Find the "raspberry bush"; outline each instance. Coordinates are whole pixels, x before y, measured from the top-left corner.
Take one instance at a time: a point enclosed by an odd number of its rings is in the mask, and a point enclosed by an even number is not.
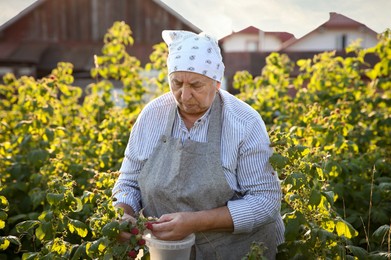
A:
[[[46,77],[39,79],[24,76],[19,78],[7,73],[0,87],[0,259],[132,259],[143,249],[145,260],[149,257],[142,235],[149,226],[150,220],[138,215],[136,226],[120,221],[122,212],[112,206],[111,190],[116,179],[131,128],[138,114],[147,101],[167,90],[166,71],[164,67],[167,50],[164,44],[156,45],[149,64],[144,68],[140,67],[140,62],[126,52],[126,47],[132,44],[131,30],[125,23],[117,22],[104,37],[105,44],[101,54],[95,56],[95,67],[91,69],[91,75],[96,81],[85,89],[73,85],[73,64],[61,63]],[[336,56],[334,52],[325,52],[294,64],[287,55],[274,53],[267,57],[267,63],[259,76],[253,77],[247,72],[237,72],[233,85],[240,90],[238,97],[253,106],[263,117],[267,125],[275,152],[270,160],[281,178],[284,195],[282,212],[286,228],[285,241],[279,248],[278,259],[296,259],[300,257],[310,259],[386,259],[390,257],[391,175],[391,98],[391,33],[387,31],[380,35],[378,45],[369,49],[360,49],[358,45],[348,47],[350,54],[347,58]],[[123,106],[116,106],[113,79],[123,85]],[[245,259],[261,259],[264,248],[254,243]],[[129,231],[133,235],[128,243],[118,243],[117,237],[120,231]],[[144,78],[145,72],[152,69],[161,72],[156,78]],[[366,61],[370,54],[376,58],[376,64],[372,67]],[[294,79],[290,75],[293,70],[300,71]]]

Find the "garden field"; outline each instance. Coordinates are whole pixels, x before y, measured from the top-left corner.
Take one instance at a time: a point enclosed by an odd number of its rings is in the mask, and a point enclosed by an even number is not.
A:
[[[147,226],[148,221],[141,216],[136,228],[117,221],[120,214],[112,205],[111,190],[117,177],[132,125],[146,102],[168,90],[166,62],[167,49],[164,43],[156,45],[150,57],[150,63],[143,68],[138,60],[127,53],[126,48],[132,45],[131,29],[124,23],[116,22],[105,35],[103,51],[95,56],[95,67],[91,68],[91,75],[95,82],[84,89],[74,85],[73,66],[69,63],[59,63],[47,77],[36,79],[25,76],[18,78],[11,74],[5,75],[0,86],[0,259],[132,259],[140,249],[147,250],[140,234]],[[379,36],[378,44],[372,48],[361,49],[358,41],[347,48],[348,57],[336,56],[334,52],[323,52],[310,59],[293,63],[286,54],[272,53],[266,60],[266,65],[256,78],[245,71],[238,71],[233,80],[233,86],[238,92],[237,96],[258,111],[265,121],[275,152],[270,160],[280,177],[283,191],[282,214],[286,229],[285,243],[280,246],[277,259],[391,259],[391,31],[387,30]],[[113,96],[113,80],[123,84],[123,106],[117,106],[117,100]],[[116,240],[118,231],[133,229],[131,242],[123,245]],[[245,259],[261,259],[262,247],[255,245]],[[377,63],[373,66],[367,62],[367,56],[376,56]],[[156,77],[146,78],[146,71],[160,71]],[[296,78],[290,76],[294,70],[299,72]]]

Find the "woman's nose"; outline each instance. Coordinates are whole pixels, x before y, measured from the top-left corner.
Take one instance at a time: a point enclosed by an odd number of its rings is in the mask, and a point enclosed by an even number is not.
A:
[[[188,100],[190,99],[192,95],[191,90],[191,88],[184,86],[182,90],[181,97],[182,95],[182,100]]]

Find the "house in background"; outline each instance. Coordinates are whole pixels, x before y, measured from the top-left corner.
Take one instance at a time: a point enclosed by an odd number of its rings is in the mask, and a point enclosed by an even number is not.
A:
[[[149,60],[149,55],[153,52],[152,45],[162,42],[161,31],[165,29],[177,29],[188,30],[198,33],[202,31],[159,0],[118,0],[114,1],[94,0],[37,0],[34,4],[0,27],[0,79],[6,72],[13,72],[16,76],[31,75],[38,78],[48,75],[59,61],[71,62],[74,66],[75,85],[85,86],[91,81],[90,70],[94,65],[93,58],[95,54],[100,54],[103,43],[103,36],[115,21],[123,21],[130,26],[133,33],[134,43],[128,50],[129,54],[139,59],[144,66]],[[255,76],[260,74],[262,69],[265,65],[265,59],[272,52],[286,53],[293,62],[302,59],[311,59],[315,54],[326,51],[336,50],[338,55],[346,55],[344,48],[356,39],[362,39],[361,45],[365,48],[373,46],[377,43],[377,33],[363,24],[338,13],[331,12],[329,20],[297,40],[292,33],[284,32],[266,32],[252,26],[226,36],[219,41],[226,67],[224,85],[230,92],[236,92],[232,88],[232,78],[237,71],[246,70]]]
[[[220,40],[224,50],[224,58],[226,65],[226,77],[227,85],[231,87],[234,74],[238,71],[246,70],[255,76],[260,74],[262,69],[265,65],[265,59],[273,52],[286,53],[290,59],[295,62],[300,59],[311,59],[315,55],[322,52],[335,50],[337,55],[346,56],[344,48],[356,40],[361,39],[361,47],[368,48],[378,44],[377,33],[363,24],[338,13],[331,12],[329,20],[299,39],[296,39],[292,34],[284,32],[266,32],[251,26],[245,29],[227,36]],[[373,57],[369,57],[369,62],[374,63],[375,61]],[[235,92],[232,88],[228,90]]]
[[[189,30],[199,33],[200,29],[190,23],[159,0],[118,0],[114,1],[94,0],[38,0],[12,19],[0,27],[0,77],[8,72],[13,72],[16,76],[29,75],[39,78],[47,75],[56,67],[58,62],[62,61],[71,62],[74,66],[74,75],[77,80],[90,79],[89,71],[94,65],[93,58],[95,54],[100,54],[103,46],[103,37],[115,21],[123,21],[131,27],[134,44],[127,50],[132,55],[139,59],[143,65],[149,61],[149,56],[153,50],[152,45],[162,42],[161,33],[163,29],[178,29]]]
[[[367,48],[372,47],[377,44],[377,33],[365,25],[338,13],[332,12],[331,11],[329,20],[299,39],[291,39],[283,43],[278,51],[287,52],[306,52],[310,51],[315,52],[321,52],[335,50],[342,51],[350,44],[359,39],[361,40],[360,44],[362,48]]]
[[[284,43],[290,39],[295,39],[294,35],[290,33],[284,32],[266,32],[259,29],[253,26],[250,26],[242,30],[227,36],[221,39],[220,42],[223,48],[225,53],[234,52],[265,52],[278,51],[283,43]]]
[[[265,32],[253,26],[249,26],[249,27],[224,37],[219,41],[223,52],[224,61],[226,66],[225,73],[225,84],[230,92],[235,92],[232,88],[232,80],[234,75],[237,71],[246,70],[255,75],[259,75],[261,69],[264,65],[265,58],[273,51],[277,51],[281,48],[282,44],[290,39],[296,39],[293,34],[286,32]]]

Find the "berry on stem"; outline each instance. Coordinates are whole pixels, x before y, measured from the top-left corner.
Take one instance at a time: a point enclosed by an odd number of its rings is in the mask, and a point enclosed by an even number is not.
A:
[[[137,256],[137,251],[136,250],[132,250],[128,252],[128,256],[131,258],[134,258],[134,260]]]
[[[138,245],[142,246],[146,244],[146,241],[143,239],[139,239],[141,240],[138,240],[137,244],[138,242]]]
[[[152,231],[153,229],[152,223],[150,222],[146,222],[145,225],[146,228]]]
[[[130,233],[134,235],[138,235],[139,233],[139,229],[137,227],[133,227],[130,232]]]

